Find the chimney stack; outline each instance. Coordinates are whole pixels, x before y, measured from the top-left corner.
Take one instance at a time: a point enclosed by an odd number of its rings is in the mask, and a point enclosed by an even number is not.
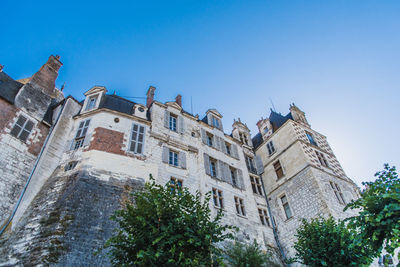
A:
[[[147,96],[146,105],[148,109],[152,103],[153,102],[156,88],[152,86],[150,86],[148,90],[146,96]]]
[[[179,94],[178,94],[175,99],[175,101],[181,108],[182,106],[182,96]]]
[[[57,79],[58,75],[58,71],[63,64],[59,61],[60,57],[51,55],[48,60],[39,70],[39,71],[34,74],[29,82],[32,86],[37,86],[41,88],[46,93],[52,96],[54,94],[55,84],[55,80]]]

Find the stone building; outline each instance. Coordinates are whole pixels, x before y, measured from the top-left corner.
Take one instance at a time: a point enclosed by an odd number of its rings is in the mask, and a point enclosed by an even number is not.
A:
[[[51,56],[46,64],[30,78],[16,81],[1,71],[0,76],[0,139],[0,266],[48,264],[63,266],[79,266],[83,263],[99,266],[108,266],[109,262],[104,252],[97,255],[93,254],[111,235],[116,225],[108,219],[114,211],[119,208],[132,191],[140,190],[151,174],[158,183],[187,187],[191,192],[212,193],[211,205],[214,215],[219,208],[225,211],[224,221],[239,228],[237,239],[247,242],[257,241],[274,255],[277,262],[285,256],[292,256],[293,236],[301,218],[309,218],[329,214],[337,218],[349,216],[352,212],[342,212],[344,204],[358,197],[357,187],[345,174],[323,135],[311,129],[302,111],[293,104],[287,117],[272,111],[268,119],[258,121],[259,133],[252,138],[248,127],[239,120],[233,122],[231,134],[224,133],[222,115],[215,109],[209,109],[202,118],[183,110],[180,94],[173,101],[162,103],[156,100],[154,87],[148,88],[146,104],[136,103],[114,94],[108,94],[106,87],[96,86],[84,93],[84,99],[79,101],[70,96],[66,97],[54,85],[61,64],[58,57]]]

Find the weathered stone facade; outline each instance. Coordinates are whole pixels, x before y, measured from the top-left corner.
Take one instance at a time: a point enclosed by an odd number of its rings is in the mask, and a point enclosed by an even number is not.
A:
[[[239,120],[234,122],[232,134],[224,134],[221,114],[211,108],[202,119],[187,112],[182,107],[182,98],[179,94],[173,102],[161,103],[155,100],[155,87],[150,87],[147,93],[146,105],[132,102],[115,95],[109,95],[104,87],[96,86],[86,92],[84,101],[80,102],[71,97],[63,98],[61,92],[53,86],[58,69],[62,65],[57,57],[50,57],[49,61],[25,84],[12,83],[14,93],[10,95],[0,86],[0,110],[5,116],[0,119],[0,201],[0,225],[8,226],[0,238],[0,266],[47,264],[61,266],[78,266],[83,265],[108,266],[109,262],[104,251],[94,257],[93,252],[102,246],[116,226],[109,219],[110,215],[122,205],[129,192],[140,190],[151,174],[162,185],[173,179],[178,180],[192,192],[199,191],[202,195],[211,191],[217,195],[210,202],[214,215],[221,207],[225,212],[224,222],[238,226],[237,238],[250,243],[254,238],[265,249],[271,250],[277,259],[293,255],[294,234],[301,218],[332,214],[336,219],[352,215],[342,211],[344,206],[337,197],[338,189],[333,190],[331,183],[340,188],[345,202],[358,197],[358,192],[354,183],[346,176],[324,137],[310,128],[303,113],[295,106],[291,106],[291,113],[285,117],[277,114],[258,123],[261,132],[252,139],[248,127]],[[26,140],[10,132],[15,126],[20,114],[35,122]],[[278,159],[281,165],[282,175],[278,180],[275,165]],[[38,90],[47,97],[29,97],[33,90]],[[306,137],[306,131],[314,137],[315,145]],[[320,160],[316,151],[325,155],[326,162]],[[274,146],[273,152],[266,145],[272,141]],[[291,217],[287,219],[287,206],[291,212]],[[287,198],[282,204],[282,196]]]

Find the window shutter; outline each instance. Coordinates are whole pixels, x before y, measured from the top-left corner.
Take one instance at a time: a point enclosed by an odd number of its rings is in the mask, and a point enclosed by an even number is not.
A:
[[[224,171],[224,181],[228,183],[232,184],[232,182],[229,166],[229,165],[225,163],[223,164],[224,168],[223,167]]]
[[[74,141],[74,139],[70,140],[68,140],[65,148],[65,151],[69,151],[73,149]]]
[[[183,116],[178,116],[178,132],[180,133],[184,133],[184,120]]]
[[[213,147],[217,149],[218,151],[219,149],[219,139],[218,141],[219,138],[215,135],[213,135]]]
[[[201,129],[201,134],[202,142],[205,144],[207,144],[207,138],[206,131],[203,129]]]
[[[259,175],[263,173],[264,171],[263,163],[260,156],[256,156],[255,158],[255,162],[256,166],[257,174],[259,174]]]
[[[90,143],[92,135],[93,134],[90,133],[86,134],[83,144],[83,146],[88,146]]]
[[[231,150],[232,154],[234,158],[239,159],[239,157],[237,145],[233,144],[232,143]]]
[[[184,152],[180,152],[179,155],[179,164],[181,168],[186,169],[186,153]]]
[[[165,110],[164,117],[164,126],[167,128],[169,128],[169,111]]]
[[[206,174],[210,175],[210,166],[209,157],[205,152],[204,155],[204,166]]]
[[[222,122],[219,118],[219,128],[223,133],[223,129]]]
[[[237,176],[238,184],[239,188],[244,189],[245,187],[244,188],[243,174],[242,170],[238,169],[237,172]]]
[[[168,163],[169,155],[169,148],[164,146],[163,148],[162,155],[162,162],[167,163]]]
[[[216,170],[217,168],[217,173],[216,177],[221,180],[225,180],[224,179],[223,164],[224,163],[219,160],[217,160],[217,164],[216,168],[217,166]]]
[[[224,153],[226,153],[225,142],[223,138],[219,138],[219,150],[223,152]]]

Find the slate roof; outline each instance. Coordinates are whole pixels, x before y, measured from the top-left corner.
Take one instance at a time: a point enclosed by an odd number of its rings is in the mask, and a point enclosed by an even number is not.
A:
[[[16,96],[20,89],[23,85],[22,83],[16,81],[5,73],[4,72],[0,72],[0,97],[13,104]]]
[[[104,95],[101,100],[100,105],[99,103],[99,108],[105,108],[123,113],[131,115],[133,112],[133,108],[136,103],[116,95]]]
[[[274,132],[280,128],[287,120],[292,119],[293,119],[291,113],[289,113],[285,116],[281,115],[281,114],[271,110],[270,117],[269,115],[269,120],[272,125],[273,131]],[[254,149],[258,148],[261,144],[263,141],[263,139],[261,133],[257,133],[252,139]]]

